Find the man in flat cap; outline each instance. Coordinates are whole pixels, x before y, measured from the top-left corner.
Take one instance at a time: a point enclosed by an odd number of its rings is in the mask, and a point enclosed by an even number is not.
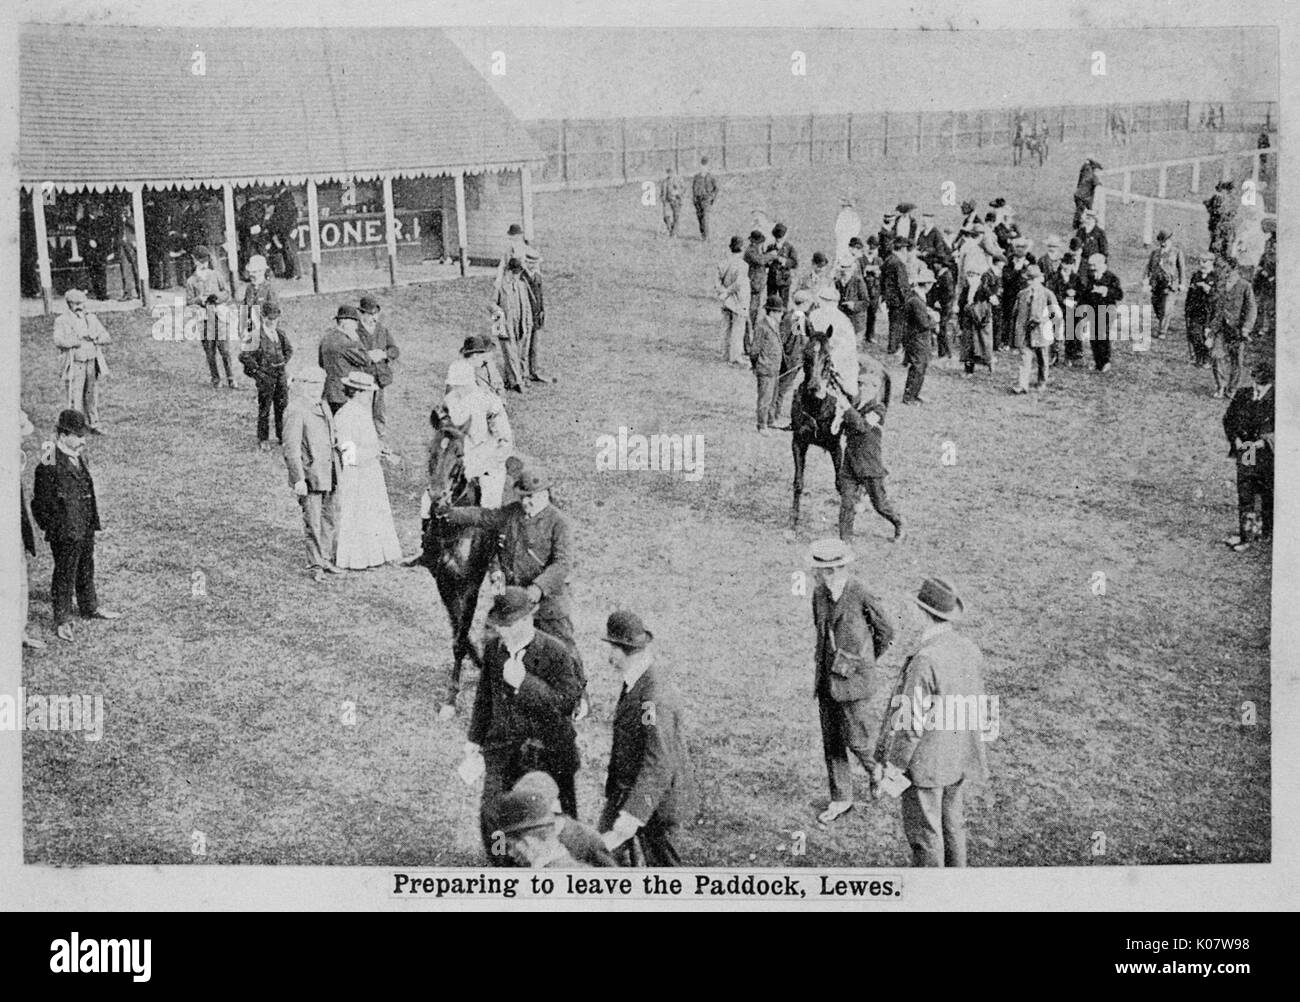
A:
[[[557,784],[561,809],[572,818],[578,816],[574,778],[580,763],[572,717],[586,688],[580,665],[564,644],[533,626],[537,604],[526,589],[509,585],[496,597],[486,619],[491,634],[484,648],[482,673],[477,687],[465,748],[464,774],[482,773],[484,782],[480,814],[480,828],[484,846],[495,865],[502,865],[507,851],[500,828],[498,801],[524,775],[536,769],[548,773]]]
[[[901,793],[902,821],[915,866],[966,866],[967,860],[963,799],[966,779],[979,783],[987,778],[985,739],[997,732],[985,726],[993,722],[977,708],[990,705],[982,676],[982,653],[974,643],[954,630],[954,623],[963,617],[964,604],[950,583],[936,577],[924,581],[915,600],[926,624],[919,647],[906,661],[888,708],[876,752],[877,766],[873,773],[873,785],[878,784],[886,772],[901,774],[911,783]]]
[[[56,633],[61,640],[73,641],[73,593],[82,619],[114,620],[122,615],[99,607],[95,581],[95,533],[102,529],[93,479],[83,454],[89,426],[85,416],[78,410],[64,409],[57,420],[55,449],[49,459],[38,465],[35,475],[31,510],[51,549],[54,561],[51,595]]]
[[[818,702],[824,752],[830,790],[830,803],[817,819],[822,824],[829,824],[853,808],[853,784],[848,754],[851,750],[870,774],[874,764],[872,757],[874,721],[868,707],[878,684],[877,661],[894,641],[894,626],[881,603],[858,578],[850,576],[847,569],[856,554],[842,539],[828,538],[813,542],[808,556],[816,583],[811,600],[816,638],[814,664],[814,694]]]
[[[506,858],[518,867],[531,868],[578,869],[583,867],[569,852],[559,838],[563,820],[552,813],[543,799],[526,791],[511,791],[500,798],[496,806],[496,822],[498,826],[494,834],[494,845],[504,845]]]
[[[79,411],[86,417],[89,433],[100,434],[98,406],[98,380],[109,373],[103,346],[111,343],[111,337],[98,318],[86,309],[86,293],[70,288],[64,295],[68,310],[56,317],[53,330],[53,340],[61,355],[61,377],[65,384],[66,407]]]
[[[372,414],[377,434],[382,442],[386,431],[385,388],[393,382],[392,364],[400,358],[400,350],[386,325],[380,317],[381,305],[372,295],[361,296],[359,304],[360,324],[357,333],[372,365],[371,372],[378,386],[373,398]]]
[[[684,733],[684,717],[681,700],[668,674],[654,663],[653,636],[638,616],[628,611],[617,611],[608,616],[604,640],[610,646],[609,666],[621,676],[622,685],[612,724],[613,734],[603,809],[598,826],[607,847],[625,859],[641,854],[647,867],[681,866],[677,845],[679,828],[693,820],[698,800]]]
[[[905,354],[904,361],[908,368],[902,404],[922,404],[926,401],[920,395],[929,363],[931,338],[938,325],[938,314],[928,306],[926,300],[935,282],[935,277],[929,268],[923,268],[914,278],[911,289],[900,310],[902,322]]]
[[[1144,275],[1144,289],[1149,293],[1156,324],[1153,336],[1159,340],[1167,337],[1172,317],[1172,308],[1175,296],[1186,289],[1186,268],[1182,251],[1175,243],[1170,232],[1163,229],[1156,234],[1157,245],[1150,253]]]
[[[745,330],[744,349],[756,378],[756,429],[760,435],[771,436],[773,426],[777,424],[776,391],[783,367],[784,355],[781,325],[784,308],[779,296],[770,296],[757,323]]]
[[[842,388],[837,388],[843,405],[842,425],[845,437],[844,456],[836,486],[841,498],[838,523],[840,539],[847,544],[853,540],[856,515],[862,512],[868,504],[894,527],[894,542],[903,539],[902,519],[887,494],[885,480],[888,474],[882,459],[883,425],[888,409],[888,382],[877,388],[868,387],[877,377],[865,366],[860,373],[856,396],[849,397]]]
[[[1273,526],[1275,404],[1273,363],[1266,359],[1256,363],[1253,369],[1254,385],[1237,390],[1223,416],[1223,426],[1229,442],[1229,456],[1236,460],[1239,516],[1239,533],[1225,542],[1239,553],[1249,548],[1253,541],[1252,528],[1256,497],[1260,500],[1261,537],[1266,543],[1271,540]]]
[[[904,306],[910,297],[911,285],[907,263],[904,256],[907,244],[906,238],[891,236],[887,245],[882,243],[881,254],[888,252],[881,262],[881,293],[887,311],[888,331],[886,354],[893,355],[902,348],[906,333],[906,321],[904,315]]]
[[[564,814],[559,802],[559,789],[554,779],[546,772],[534,771],[526,774],[516,782],[512,792],[534,798],[547,806],[558,825],[558,838],[560,843],[577,862],[579,866],[590,868],[616,868],[619,864],[605,844],[605,840],[595,828]]]
[[[318,352],[318,364],[326,373],[324,400],[335,414],[347,399],[342,383],[343,379],[354,371],[373,375],[374,363],[360,336],[361,313],[355,306],[345,304],[338,306],[334,320],[336,326],[321,337]]]
[[[317,582],[323,581],[325,573],[341,573],[333,562],[337,525],[337,490],[342,470],[341,457],[335,441],[336,437],[332,411],[322,398],[326,375],[322,367],[307,365],[298,369],[293,378],[294,398],[287,409],[284,422],[283,449],[289,480],[303,514],[308,571]]]
[[[280,306],[276,303],[267,303],[261,310],[257,341],[253,342],[253,350],[240,353],[239,357],[246,374],[252,378],[256,386],[258,407],[256,427],[260,451],[270,451],[269,439],[271,416],[273,410],[277,442],[284,443],[284,417],[288,401],[288,382],[286,367],[293,355],[293,348],[286,331],[280,325]]]

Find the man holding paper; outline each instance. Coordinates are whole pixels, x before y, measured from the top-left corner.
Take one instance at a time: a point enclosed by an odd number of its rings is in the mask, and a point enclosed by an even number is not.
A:
[[[901,796],[903,827],[913,854],[913,866],[966,866],[966,840],[963,811],[964,781],[987,779],[986,757],[976,707],[985,695],[981,669],[982,655],[975,643],[953,631],[953,623],[961,618],[965,607],[951,584],[936,577],[924,581],[915,599],[926,624],[918,650],[907,661],[890,703],[877,748],[873,782],[891,796]],[[960,703],[966,711],[959,715],[947,709]]]

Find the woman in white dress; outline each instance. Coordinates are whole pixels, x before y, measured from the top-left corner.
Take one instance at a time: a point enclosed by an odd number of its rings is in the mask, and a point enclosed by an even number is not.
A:
[[[348,398],[334,416],[335,434],[343,460],[339,488],[335,565],[345,569],[365,569],[401,559],[401,549],[395,529],[380,456],[381,448],[372,415],[372,402],[377,383],[369,373],[352,372],[341,381]]]

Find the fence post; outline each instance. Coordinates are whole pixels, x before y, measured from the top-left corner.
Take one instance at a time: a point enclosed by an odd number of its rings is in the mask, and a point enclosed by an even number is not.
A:
[[[626,117],[620,120],[621,146],[621,169],[623,181],[626,184],[628,180],[628,159],[627,122]]]
[[[673,134],[673,145],[674,167],[675,172],[680,173],[680,128],[674,123]]]
[[[815,130],[815,113],[809,115],[809,164],[815,163],[814,128]]]
[[[1231,175],[1231,167],[1230,163],[1231,159],[1229,155],[1225,155],[1222,160],[1220,181],[1225,181],[1229,179]]]
[[[853,115],[850,111],[846,116],[846,161],[851,163],[853,160]]]
[[[567,184],[569,180],[568,128],[568,119],[561,119],[560,124],[560,139],[561,173],[562,181]]]
[[[1157,193],[1158,197],[1163,198],[1167,197],[1167,174],[1168,168],[1166,164],[1162,164],[1159,171],[1158,191]]]
[[[984,144],[983,125],[984,115],[982,110],[977,113],[977,148],[982,148]]]
[[[766,153],[767,165],[770,168],[773,164],[773,116],[769,114],[767,125],[767,149]]]
[[[1144,246],[1149,247],[1153,240],[1154,214],[1154,202],[1149,200],[1145,204],[1145,209],[1143,227],[1143,234],[1142,238]]]
[[[728,127],[728,118],[724,116],[722,119],[722,137],[721,142],[722,148],[721,152],[722,162],[722,168],[725,172],[727,168],[727,149]]]
[[[1131,204],[1131,191],[1132,171],[1125,170],[1123,176],[1123,199],[1125,205]]]
[[[884,114],[884,129],[883,140],[882,157],[888,157],[889,153],[889,114],[886,110]]]
[[[924,115],[924,111],[918,111],[917,117],[916,152],[919,157],[922,151],[923,127]]]
[[[953,156],[957,155],[958,143],[958,127],[959,113],[955,111],[951,114],[953,115],[951,141],[951,151]]]
[[[1191,193],[1195,194],[1199,193],[1201,160],[1199,158],[1193,160],[1192,167],[1191,185],[1190,186]]]

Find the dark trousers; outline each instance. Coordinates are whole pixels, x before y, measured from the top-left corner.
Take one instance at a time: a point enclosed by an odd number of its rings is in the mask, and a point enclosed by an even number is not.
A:
[[[795,382],[800,378],[801,370],[796,366],[781,373],[778,378],[775,392],[773,396],[769,422],[770,426],[776,426],[781,423],[783,411],[788,421],[790,408],[787,404],[788,399]]]
[[[504,836],[500,834],[497,825],[497,809],[500,798],[510,791],[526,770],[521,769],[514,754],[485,753],[484,785],[480,809],[480,828],[482,840],[490,861],[497,866],[511,866]],[[555,780],[559,789],[559,800],[562,812],[572,818],[578,817],[574,773],[543,769]]]
[[[620,866],[641,866],[658,868],[682,866],[682,861],[676,846],[678,826],[662,824],[654,815],[635,835],[616,850],[615,856]]]
[[[839,486],[841,501],[839,516],[839,534],[841,539],[847,542],[853,538],[857,504],[865,494],[875,511],[893,525],[897,534],[900,529],[903,521],[887,495],[884,477],[874,477],[861,481],[854,480],[842,471]]]
[[[963,780],[945,787],[925,787],[909,786],[900,797],[904,831],[912,851],[914,867],[964,867],[966,863],[966,841],[963,810]]]
[[[905,362],[908,366],[908,373],[904,388],[903,403],[919,399],[929,362],[928,344],[924,349],[920,346],[909,346]]]
[[[107,279],[107,262],[105,258],[98,256],[83,255],[84,267],[90,288],[89,293],[91,298],[102,301],[108,300]]]
[[[384,438],[386,431],[386,421],[385,388],[381,386],[375,390],[372,400],[372,416],[378,437]]]
[[[233,375],[227,341],[220,330],[213,335],[209,330],[205,335],[202,343],[208,366],[212,385],[217,387],[220,383],[220,377],[216,359],[219,352],[224,367],[227,381],[232,383]]]
[[[300,272],[296,243],[290,234],[276,234],[274,239],[276,247],[280,251],[284,266],[282,278],[291,279],[296,278]]]
[[[903,342],[906,332],[906,324],[903,315],[903,304],[899,303],[895,308],[887,303],[888,333],[887,354],[894,354],[903,346]]]
[[[283,441],[283,420],[288,398],[288,389],[285,371],[282,367],[275,370],[273,375],[259,377],[257,381],[258,404],[257,433],[259,442],[268,442],[271,411],[274,409],[274,421],[277,441]]]
[[[774,423],[774,413],[775,394],[778,381],[778,374],[768,374],[756,373],[757,390],[756,409],[756,427],[760,430],[769,426]]]
[[[54,619],[57,628],[73,619],[73,597],[75,592],[78,609],[83,617],[92,615],[97,610],[97,598],[94,580],[94,533],[80,539],[53,540],[50,544],[54,561],[51,591]]]
[[[698,221],[701,237],[704,241],[708,239],[708,214],[710,207],[710,202],[700,199],[696,199],[694,203]]]
[[[123,298],[135,298],[139,293],[139,277],[136,248],[130,244],[122,243],[118,245],[117,251]],[[130,275],[128,280],[128,270]]]
[[[1111,344],[1109,333],[1104,337],[1098,337],[1095,330],[1090,344],[1095,367],[1099,371],[1106,365],[1110,363],[1111,355]]]
[[[818,694],[819,712],[831,801],[853,801],[853,785],[848,755],[851,750],[870,775],[872,769],[875,742],[872,730],[874,722],[869,710],[869,700],[836,701],[824,694]]]
[[[1189,361],[1200,366],[1208,365],[1210,359],[1209,350],[1205,343],[1207,331],[1206,321],[1185,316],[1185,322],[1189,353]]]
[[[1076,230],[1080,228],[1082,221],[1082,215],[1085,210],[1091,207],[1092,198],[1085,198],[1078,195],[1074,195],[1075,210],[1071,229]]]
[[[1274,477],[1272,464],[1262,464],[1258,462],[1259,456],[1257,450],[1255,466],[1251,466],[1239,461],[1237,468],[1237,483],[1240,537],[1246,540],[1246,526],[1247,516],[1254,511],[1256,498],[1260,499],[1262,531],[1264,537],[1271,537],[1273,528],[1273,507]]]

